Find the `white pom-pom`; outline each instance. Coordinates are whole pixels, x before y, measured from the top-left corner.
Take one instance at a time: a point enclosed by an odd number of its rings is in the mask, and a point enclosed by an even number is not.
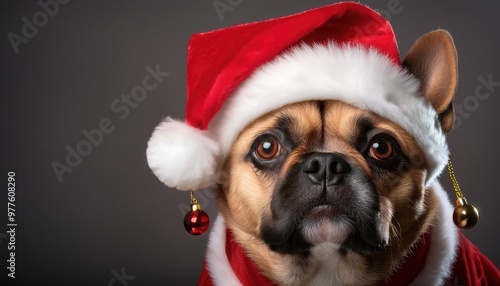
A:
[[[217,158],[219,154],[219,144],[209,136],[208,132],[194,128],[183,122],[167,118],[156,127],[148,143],[147,152],[147,160],[149,166],[160,181],[170,187],[185,191],[192,191],[204,188],[214,184],[216,180],[217,164]]]

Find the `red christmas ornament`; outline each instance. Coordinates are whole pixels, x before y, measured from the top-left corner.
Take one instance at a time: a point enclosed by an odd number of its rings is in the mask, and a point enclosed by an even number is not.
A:
[[[196,211],[189,211],[186,215],[184,219],[184,225],[186,229],[190,234],[194,235],[198,235],[202,234],[208,229],[210,220],[208,215],[203,211],[202,210],[198,210]]]
[[[209,216],[203,211],[197,201],[192,192],[191,193],[191,208],[192,210],[187,213],[184,219],[184,224],[185,228],[190,234],[195,235],[199,235],[205,233],[209,226],[210,220]]]

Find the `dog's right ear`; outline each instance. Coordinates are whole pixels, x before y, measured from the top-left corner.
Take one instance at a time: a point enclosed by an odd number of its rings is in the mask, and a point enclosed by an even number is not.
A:
[[[458,80],[457,57],[455,47],[451,36],[446,30],[436,30],[423,36],[416,41],[406,56],[403,61],[403,65],[411,73],[419,79],[421,83],[421,90],[423,94],[430,102],[439,115],[439,117],[443,131],[447,133],[452,130],[454,118],[453,100],[455,93]]]

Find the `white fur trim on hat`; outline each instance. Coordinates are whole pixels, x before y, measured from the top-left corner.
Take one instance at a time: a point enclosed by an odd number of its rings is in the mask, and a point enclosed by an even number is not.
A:
[[[170,118],[167,118],[156,127],[149,141],[146,153],[149,166],[157,177],[165,184],[170,187],[186,191],[192,191],[204,188],[214,184],[217,167],[217,158],[219,154],[219,144],[211,138],[209,132],[194,128],[183,122],[174,120]]]
[[[238,134],[250,123],[261,116],[284,105],[307,100],[339,100],[373,112],[398,124],[414,137],[426,155],[428,172],[426,182],[427,187],[439,175],[448,160],[448,147],[439,123],[437,114],[430,104],[419,92],[419,81],[385,56],[372,49],[367,49],[361,46],[339,46],[332,42],[326,44],[300,45],[260,67],[247,79],[240,86],[226,101],[207,128],[213,132],[221,146],[221,158],[225,158]]]

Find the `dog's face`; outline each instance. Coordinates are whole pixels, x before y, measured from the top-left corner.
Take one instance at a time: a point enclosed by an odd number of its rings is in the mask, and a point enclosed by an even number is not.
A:
[[[350,250],[361,253],[369,253],[385,248],[392,239],[398,239],[398,235],[414,227],[416,217],[420,217],[425,210],[424,197],[425,162],[423,153],[413,138],[397,125],[372,113],[338,101],[307,101],[286,106],[255,121],[242,132],[234,144],[226,170],[230,170],[228,190],[225,195],[227,206],[238,226],[260,238],[274,251],[286,254],[307,254],[311,247],[327,241],[339,245],[344,250]]]
[[[267,276],[286,285],[301,285],[309,283],[322,251],[335,249],[337,274],[342,283],[348,285],[371,285],[385,278],[420,235],[428,230],[438,212],[438,200],[435,193],[425,187],[428,163],[425,154],[411,135],[397,124],[374,113],[337,100],[312,100],[287,105],[262,116],[245,127],[237,137],[223,166],[217,201],[226,223],[246,252]],[[423,36],[413,46],[403,62],[403,67],[421,81],[421,92],[438,114],[436,121],[446,133],[452,129],[454,115],[452,102],[457,82],[455,49],[451,37],[445,31],[436,31]]]

